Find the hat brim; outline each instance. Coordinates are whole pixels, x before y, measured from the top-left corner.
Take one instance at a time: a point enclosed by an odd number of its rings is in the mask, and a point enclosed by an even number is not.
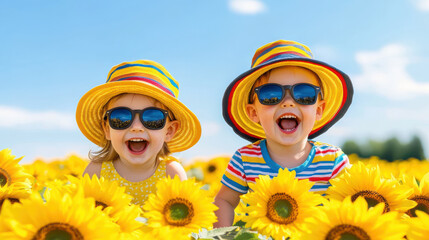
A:
[[[113,97],[123,93],[132,93],[145,95],[153,98],[157,100],[167,107],[173,113],[175,117],[180,123],[179,128],[171,141],[167,142],[170,152],[179,152],[188,149],[197,143],[201,135],[201,126],[199,121],[195,115],[182,103],[174,97],[164,92],[158,88],[144,82],[143,81],[127,81],[109,82],[95,87],[86,93],[79,101],[76,112],[76,121],[82,133],[92,142],[101,147],[105,139],[104,132],[102,128],[103,107],[107,104],[109,100]]]
[[[223,99],[223,116],[225,120],[233,129],[238,135],[252,142],[265,138],[265,134],[261,126],[250,119],[246,112],[246,105],[248,101],[249,94],[254,83],[262,74],[274,68],[285,66],[296,66],[306,68],[316,73],[319,77],[322,83],[323,95],[326,102],[324,111],[321,119],[315,122],[314,126],[308,138],[314,138],[322,134],[335,124],[338,120],[342,118],[352,102],[353,92],[352,84],[349,77],[341,71],[323,62],[312,59],[302,58],[287,58],[268,62],[260,65],[245,72],[236,78],[228,87],[225,92]]]

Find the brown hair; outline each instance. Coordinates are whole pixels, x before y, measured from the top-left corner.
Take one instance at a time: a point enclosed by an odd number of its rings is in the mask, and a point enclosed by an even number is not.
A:
[[[251,91],[249,92],[249,96],[248,103],[250,104],[254,104],[255,88],[264,84],[268,82],[270,75],[271,71],[276,68],[272,68],[274,69],[271,69],[266,72],[259,77],[257,79],[252,86]],[[305,69],[313,73],[316,78],[320,88],[323,96],[323,87],[322,82],[318,74],[317,74],[313,71],[307,68],[302,67],[298,66],[292,66],[304,69]]]
[[[102,149],[98,151],[90,151],[88,156],[91,161],[98,162],[111,161],[116,160],[119,156],[113,147],[111,141],[106,139],[103,134],[102,145]],[[165,158],[171,154],[171,153],[166,142],[164,142],[163,146],[159,152],[156,157],[156,162],[161,158]],[[113,97],[103,106],[102,111],[103,115],[108,109],[109,103],[115,101],[120,97],[127,93],[123,93]],[[169,113],[169,117],[171,121],[175,119],[173,114],[165,105],[161,103],[161,108],[166,109]],[[103,125],[108,124],[106,116],[103,117],[100,123],[103,129]],[[156,101],[160,103],[159,101],[155,100]]]

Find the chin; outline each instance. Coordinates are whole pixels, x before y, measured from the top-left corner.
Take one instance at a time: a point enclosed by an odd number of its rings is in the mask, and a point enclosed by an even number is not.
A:
[[[133,157],[129,158],[127,158],[127,162],[131,165],[141,165],[146,163],[150,160],[148,158],[144,158],[140,157],[139,158]]]
[[[283,134],[277,138],[277,140],[281,145],[290,146],[298,144],[304,142],[302,141],[306,142],[308,138],[308,135],[304,136],[305,135],[298,133],[300,132],[296,132],[292,134],[286,136]]]

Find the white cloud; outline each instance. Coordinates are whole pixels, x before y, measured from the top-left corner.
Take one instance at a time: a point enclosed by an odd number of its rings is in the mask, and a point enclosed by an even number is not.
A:
[[[73,114],[63,113],[58,112],[54,111],[35,111],[18,108],[7,106],[0,106],[0,127],[9,128],[23,127],[27,128],[40,129],[55,129],[72,130],[76,128],[75,119]]]
[[[424,94],[429,94],[429,82],[416,82],[407,71],[406,68],[410,61],[411,57],[410,51],[405,46],[398,44],[391,44],[383,47],[377,51],[364,51],[356,53],[356,60],[362,69],[362,73],[360,75],[354,76],[352,78],[357,90],[373,92],[391,99],[399,100],[413,97]]]
[[[202,134],[206,137],[210,136],[214,136],[218,134],[219,133],[221,128],[219,124],[216,122],[202,122]]]
[[[385,117],[383,118],[389,119],[392,121],[398,121],[398,118],[401,122],[408,121],[412,121],[421,122],[423,118],[424,119],[428,119],[429,117],[429,111],[422,110],[421,108],[417,109],[404,108],[396,107],[388,107],[390,108],[380,109],[379,110],[380,113],[384,112],[383,116]],[[411,127],[416,127],[414,126],[408,126]]]
[[[422,11],[429,11],[429,0],[413,0],[415,3],[418,9]]]
[[[266,10],[264,3],[259,0],[229,0],[229,6],[232,11],[242,14],[257,14],[262,12]]]

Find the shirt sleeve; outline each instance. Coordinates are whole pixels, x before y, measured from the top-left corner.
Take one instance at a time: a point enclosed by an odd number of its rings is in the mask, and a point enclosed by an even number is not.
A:
[[[243,165],[242,160],[241,153],[237,150],[230,160],[225,172],[225,173],[222,178],[221,182],[223,184],[231,189],[240,193],[247,193],[247,192],[249,188],[247,183]]]
[[[338,149],[335,160],[333,172],[332,171],[331,179],[336,177],[341,174],[344,170],[345,168],[349,168],[351,166],[348,156],[340,149]]]

